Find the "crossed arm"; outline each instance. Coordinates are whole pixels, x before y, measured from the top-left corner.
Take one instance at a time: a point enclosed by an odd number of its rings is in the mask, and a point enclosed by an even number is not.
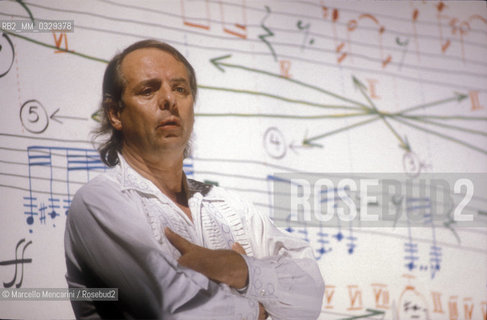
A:
[[[307,319],[317,319],[320,313],[324,291],[323,279],[311,249],[307,243],[280,230],[265,216],[256,210],[254,206],[237,198],[233,198],[230,194],[227,199],[235,208],[244,208],[245,212],[242,216],[244,231],[248,236],[252,250],[251,256],[237,255],[235,251],[244,254],[235,249],[239,246],[234,244],[233,250],[211,250],[195,246],[189,255],[183,250],[179,264],[184,265],[205,275],[210,279],[227,284],[237,289],[247,285],[242,295],[255,301],[259,302],[260,311],[264,308],[274,320]],[[166,233],[167,238],[178,248],[179,244],[175,244],[173,234]],[[231,270],[225,270],[225,265],[232,265]],[[204,263],[196,263],[200,258]],[[245,266],[241,260],[245,260]]]
[[[245,288],[248,284],[248,268],[246,263],[242,256],[245,255],[245,251],[239,243],[234,243],[232,250],[212,250],[193,244],[177,234],[167,227],[165,231],[166,236],[171,243],[181,254],[178,263],[183,266],[194,270],[206,276],[210,279],[220,283],[224,283],[233,288],[238,289]],[[268,316],[262,304],[259,303],[259,315],[258,320],[265,320]]]

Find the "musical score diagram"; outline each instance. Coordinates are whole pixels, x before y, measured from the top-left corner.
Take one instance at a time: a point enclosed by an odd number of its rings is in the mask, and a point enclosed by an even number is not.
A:
[[[450,124],[456,121],[463,122],[467,121],[477,124],[487,122],[487,117],[452,114],[448,115],[435,113],[429,114],[414,113],[456,102],[460,103],[469,97],[474,101],[478,98],[478,93],[474,92],[465,93],[453,91],[449,97],[405,108],[397,113],[379,109],[377,105],[372,98],[373,92],[364,85],[363,81],[353,75],[351,80],[355,88],[366,102],[355,100],[308,83],[264,70],[229,62],[226,60],[232,55],[225,55],[209,60],[220,71],[237,69],[277,79],[319,92],[328,98],[333,98],[346,104],[327,104],[295,98],[289,98],[275,93],[254,91],[235,88],[218,87],[200,84],[199,89],[257,96],[282,101],[297,106],[301,105],[311,108],[319,108],[329,113],[318,115],[297,115],[262,113],[245,114],[241,113],[196,113],[197,117],[231,117],[250,118],[254,117],[281,119],[286,118],[292,118],[298,120],[318,120],[323,119],[332,120],[348,118],[361,120],[349,125],[330,131],[317,134],[310,137],[293,137],[291,143],[287,145],[290,149],[321,147],[320,142],[325,138],[375,122],[382,122],[390,131],[397,141],[399,147],[405,151],[403,162],[406,173],[412,167],[411,175],[416,175],[420,173],[422,166],[406,135],[401,135],[390,122],[394,121],[404,125],[410,129],[420,131],[485,155],[487,154],[487,149],[462,138],[454,137],[456,132],[466,133],[472,136],[482,138],[487,137],[487,131],[470,128],[466,125]],[[278,138],[270,144],[286,144]],[[426,125],[442,128],[442,130],[435,130]],[[29,41],[33,40],[23,36],[19,37]],[[441,132],[446,128],[450,133]],[[412,166],[407,165],[407,162],[413,162]],[[49,47],[54,47],[47,44],[40,44]],[[106,62],[102,59],[95,58],[96,60]],[[80,56],[84,54],[76,53]]]
[[[29,146],[27,149],[28,161],[29,195],[24,198],[24,203],[26,219],[26,223],[31,227],[34,223],[36,217],[41,224],[47,224],[47,216],[55,227],[56,218],[60,216],[66,216],[68,213],[73,194],[73,185],[77,184],[79,186],[89,181],[91,171],[102,171],[106,170],[106,166],[101,161],[98,153],[92,149],[59,147]],[[46,190],[48,194],[42,195],[37,191]],[[60,158],[64,161],[56,161]],[[29,232],[34,231],[30,228]]]
[[[101,172],[106,172],[107,168],[100,158],[98,151],[90,148],[42,146],[27,146],[28,168],[28,195],[23,197],[26,219],[26,223],[29,227],[29,232],[32,233],[35,222],[45,225],[49,222],[55,228],[58,217],[68,215],[69,209],[74,193],[84,184]],[[183,165],[183,169],[188,177],[192,177],[194,173],[192,159],[186,159]]]
[[[392,23],[391,17],[371,10],[352,10],[324,1],[308,1],[302,5],[312,9],[308,15],[294,14],[273,3],[257,5],[240,1],[230,4],[226,2],[180,0],[181,11],[149,8],[100,0],[108,8],[126,10],[126,16],[115,16],[97,12],[99,22],[115,18],[125,29],[117,30],[104,26],[96,29],[88,23],[93,16],[89,10],[74,12],[68,8],[18,1],[26,19],[44,19],[50,12],[77,18],[77,31],[90,36],[103,38],[123,33],[126,37],[143,38],[166,28],[175,36],[165,40],[192,53],[210,52],[207,63],[224,85],[202,81],[199,88],[203,91],[232,95],[233,99],[255,97],[268,106],[285,106],[287,112],[272,108],[246,113],[233,110],[206,109],[195,116],[208,119],[231,118],[237,123],[252,124],[260,118],[275,121],[262,128],[261,143],[268,157],[263,165],[266,169],[257,174],[248,173],[237,176],[245,162],[236,162],[233,166],[223,159],[213,159],[214,166],[203,167],[204,159],[189,159],[185,166],[186,175],[253,195],[263,195],[268,201],[255,201],[255,205],[271,214],[279,205],[273,202],[272,185],[290,183],[276,178],[274,164],[285,164],[293,155],[305,161],[310,152],[326,151],[327,143],[343,134],[381,129],[389,135],[388,144],[371,146],[372,150],[395,149],[402,158],[403,171],[412,179],[428,171],[428,157],[420,147],[424,141],[417,140],[418,132],[428,137],[433,143],[452,147],[451,157],[470,152],[478,159],[485,159],[486,148],[484,71],[486,64],[478,53],[485,53],[485,47],[479,39],[486,35],[487,20],[479,14],[459,15],[448,2],[413,2],[404,12],[396,13],[397,23]],[[409,314],[470,319],[476,315],[486,317],[487,302],[460,292],[446,292],[438,284],[449,271],[448,259],[456,252],[480,252],[479,246],[465,241],[471,234],[458,230],[455,224],[447,220],[437,224],[431,218],[433,204],[430,198],[408,198],[390,194],[388,200],[390,205],[421,217],[423,225],[421,234],[412,225],[399,234],[393,234],[394,224],[376,234],[376,239],[395,241],[400,255],[390,262],[393,269],[431,280],[429,290],[421,290],[412,282],[397,291],[385,282],[359,283],[327,283],[323,312],[332,319],[386,318],[397,312],[397,319],[405,319]],[[83,184],[106,169],[92,148],[74,148],[70,145],[54,146],[48,142],[26,147],[29,190],[22,195],[24,208],[22,216],[30,233],[36,228],[61,226],[73,194]],[[274,221],[280,226],[310,242],[317,258],[323,265],[338,252],[352,260],[377,245],[365,241],[372,233],[351,222],[342,222],[331,228],[325,224],[290,223],[291,212],[287,212],[287,219]],[[107,59],[97,56],[97,51],[75,42],[70,34],[54,33],[51,40],[27,34],[12,34],[4,31],[0,39],[0,79],[14,73],[16,57],[23,41],[60,55],[107,64]],[[41,98],[23,97],[24,108],[21,117],[24,129],[40,137],[47,133],[51,123],[74,120],[59,107],[43,108]],[[422,88],[437,88],[437,95],[429,95],[420,103],[407,102],[398,110],[392,108],[393,101],[378,98],[377,88],[382,80],[398,79],[399,85],[418,82]],[[344,86],[351,90],[340,91],[304,77],[298,70],[303,66],[324,68],[343,75]],[[229,80],[240,77],[275,83],[274,88],[250,89]],[[333,201],[339,207],[338,188],[321,193],[322,204]],[[165,18],[139,22],[135,13],[146,10]],[[297,131],[289,130],[280,120],[299,122],[310,129]],[[481,199],[468,209],[486,217],[485,199]],[[238,189],[244,180],[255,181],[255,190],[250,191]],[[256,52],[269,63],[252,64],[250,59]],[[224,165],[234,170],[226,175],[214,170]],[[304,168],[280,166],[280,171],[295,172]],[[136,32],[134,25],[150,28],[155,32]],[[314,91],[313,99],[303,94],[304,90]],[[337,307],[341,300],[349,303],[342,310]],[[384,203],[369,203],[373,210]],[[94,113],[91,119],[98,121],[100,116]],[[293,94],[283,88],[292,88]],[[251,161],[256,159],[229,159]],[[349,193],[356,200],[357,194]]]

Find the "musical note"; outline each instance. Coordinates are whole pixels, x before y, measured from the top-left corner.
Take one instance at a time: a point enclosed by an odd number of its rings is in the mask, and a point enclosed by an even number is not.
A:
[[[321,191],[321,197],[322,195],[321,203],[327,203],[332,200],[333,208],[333,212],[336,213],[337,211],[339,198],[337,192],[337,190],[338,189],[334,188],[330,190],[326,189]],[[342,232],[341,219],[337,217],[337,226],[338,232],[332,236],[335,238],[339,243],[344,237],[344,236]],[[325,207],[330,208],[329,204]],[[323,195],[327,195],[324,198]]]
[[[302,20],[298,20],[296,25],[298,29],[299,30],[304,32],[304,35],[302,43],[300,48],[302,52],[307,44],[307,39],[308,41],[310,26],[311,26],[309,23],[305,25],[303,24]],[[310,39],[308,44],[312,45],[313,43],[314,45],[314,39]]]
[[[246,1],[242,0],[241,6],[237,6],[241,11],[236,9],[236,7],[232,5],[231,10],[224,11],[224,4],[220,1],[221,21],[222,21],[223,31],[227,33],[240,38],[245,39],[247,38],[247,34],[246,11],[245,2]],[[235,21],[232,23],[228,23],[228,21]]]
[[[419,45],[417,32],[416,23],[418,19],[419,15],[419,11],[418,9],[414,9],[412,15],[412,23],[414,38],[415,42],[416,56],[419,63],[420,60]]]
[[[90,178],[89,176],[90,170],[101,169],[106,169],[99,157],[98,153],[94,150],[88,149],[70,148],[66,148],[50,147],[50,150],[66,150],[67,170],[69,171],[86,171],[88,181]]]
[[[49,215],[53,221],[57,216],[61,215],[57,213],[56,210],[60,208],[59,202],[60,200],[59,198],[55,198],[52,197],[48,198],[49,202],[50,202],[49,207],[50,210]],[[55,224],[52,225],[55,227]]]
[[[323,225],[320,221],[319,227],[319,231],[317,233],[318,239],[315,241],[321,246],[317,249],[315,249],[315,252],[319,255],[315,256],[316,260],[320,260],[322,256],[331,251],[332,251],[332,248],[327,248],[327,247],[330,243],[328,239],[329,238],[329,234],[324,232],[323,229]]]
[[[353,59],[351,37],[354,32],[359,26],[359,22],[366,21],[372,21],[377,26],[378,34],[377,32],[378,38],[379,49],[381,64],[382,68],[386,68],[388,64],[392,61],[392,55],[384,55],[383,40],[383,35],[385,31],[385,28],[376,17],[368,13],[360,14],[357,18],[348,20],[346,24],[347,40],[346,42],[342,40],[338,41],[337,30],[336,26],[340,16],[339,9],[333,9],[331,16],[333,35],[335,46],[335,51],[337,55],[337,61],[340,65],[348,56],[353,64]],[[325,19],[328,17],[328,8],[322,5],[323,15]],[[345,44],[347,44],[347,50],[345,50]]]
[[[403,50],[400,62],[398,68],[400,71],[401,69],[408,51],[409,38],[403,41],[398,37],[396,37],[396,44],[397,44],[401,47],[403,47]]]
[[[50,150],[46,155],[46,151],[37,147],[28,147],[27,151],[28,151],[29,191],[29,197],[24,197],[24,200],[28,200],[30,202],[23,206],[31,209],[23,214],[30,215],[27,218],[27,224],[31,226],[34,222],[34,216],[39,214],[36,212],[34,212],[34,208],[37,208],[37,204],[34,204],[33,201],[38,199],[33,197],[32,192],[33,188],[33,184],[32,173],[33,167],[49,167],[49,179],[51,183],[49,184],[50,188],[51,199],[53,198],[52,193],[52,159]],[[32,232],[32,228],[28,231]]]
[[[191,2],[189,6],[184,6],[184,2],[188,0],[180,0],[181,8],[181,15],[183,20],[183,24],[187,26],[192,27],[208,30],[210,29],[210,14],[208,0],[206,0],[203,2]],[[188,17],[187,10],[191,10],[191,13],[199,14],[204,12],[206,16],[205,18]],[[202,20],[206,22],[206,23],[200,21]]]
[[[365,20],[373,21],[378,28],[378,40],[380,52],[380,56],[382,63],[382,68],[384,68],[390,63],[392,59],[391,55],[384,56],[384,53],[382,41],[384,32],[385,32],[385,28],[379,21],[376,17],[370,14],[361,14],[358,19],[359,21],[362,20],[367,19]]]
[[[419,258],[417,254],[418,252],[418,247],[417,243],[413,242],[413,238],[412,236],[410,223],[408,217],[408,238],[407,242],[404,243],[404,248],[405,254],[404,258],[406,262],[405,267],[410,271],[411,271],[417,268],[416,262]]]
[[[334,8],[331,15],[332,26],[332,30],[335,46],[335,51],[337,54],[337,61],[339,64],[348,56],[348,52],[344,51],[345,44],[344,40],[339,43],[338,39],[337,26],[337,22],[339,19],[340,14],[338,9]],[[322,7],[324,15],[323,13],[324,18],[327,18],[328,14],[328,8],[324,7]],[[347,37],[349,34],[350,28],[347,24]],[[351,50],[350,44],[350,40],[349,43],[349,50]]]
[[[406,267],[411,271],[417,267],[421,270],[429,270],[433,280],[436,274],[440,269],[441,263],[441,247],[438,246],[436,240],[436,232],[433,220],[431,199],[427,197],[406,197],[406,208],[408,223],[408,242],[405,243],[405,250],[408,255],[404,258],[407,262]],[[430,246],[429,261],[429,266],[416,264],[414,263],[419,260],[417,255],[418,251],[418,247],[416,243],[413,243],[412,239],[410,221],[412,216],[410,215],[415,212],[419,213],[423,215],[423,224],[431,227],[432,233],[432,245]]]
[[[340,204],[347,201],[352,202],[354,201],[348,196],[348,192],[350,191],[349,185],[341,188],[335,187],[331,189],[326,189],[321,191],[321,203],[327,203],[331,201],[333,209],[334,214],[337,214],[337,226],[338,232],[331,236],[339,242],[346,240],[347,253],[351,255],[355,252],[357,237],[353,235],[353,220],[348,221],[348,235],[345,235],[342,230],[342,226],[341,222],[342,218],[338,216],[337,212]],[[346,192],[349,199],[343,198],[339,196],[339,192]],[[327,208],[330,208],[330,205],[327,205]]]
[[[450,34],[455,37],[459,37],[459,43],[460,41],[462,59],[465,64],[465,54],[464,37],[471,31],[471,27],[469,21],[465,20],[461,20],[455,17],[449,16],[442,12],[448,7],[441,1],[436,7],[437,11],[437,18],[441,50],[444,55],[450,47],[452,42],[450,38],[444,38],[443,27],[443,21],[447,21],[447,25],[450,29]]]
[[[28,158],[29,182],[29,196],[24,197],[24,207],[29,208],[23,213],[27,216],[26,221],[29,226],[34,225],[34,216],[39,216],[39,220],[41,224],[46,224],[47,215],[53,223],[52,226],[56,226],[55,222],[62,209],[66,216],[75,190],[72,190],[72,182],[75,181],[78,185],[87,182],[91,179],[90,172],[97,170],[106,170],[106,167],[100,159],[97,151],[92,149],[37,146],[29,146],[27,149]],[[48,193],[47,199],[41,194],[34,196],[34,193],[41,189],[43,193]],[[65,182],[65,190],[62,189],[63,184],[58,184],[59,181]],[[60,159],[55,161],[54,156]],[[60,168],[66,170],[60,172]],[[64,200],[59,196],[65,196]],[[32,234],[32,228],[28,231]],[[66,179],[59,179],[64,176]]]
[[[433,221],[431,200],[428,198],[420,199],[421,203],[419,207],[421,209],[425,209],[424,214],[424,220],[425,225],[430,225],[432,232],[432,244],[430,248],[430,266],[431,278],[434,279],[436,274],[440,269],[441,261],[441,247],[438,246],[436,240],[436,235],[435,226]]]
[[[353,234],[352,221],[350,221],[349,224],[349,234],[346,238],[347,241],[348,239],[347,246],[348,250],[347,251],[349,255],[353,254],[357,245],[356,246],[357,236],[356,238]]]
[[[445,53],[448,48],[450,45],[451,41],[447,38],[445,42],[444,40],[442,24],[441,18],[442,20],[443,16],[441,14],[441,13],[445,7],[446,7],[444,3],[440,1],[436,6],[437,11],[438,11],[437,15],[438,29],[439,27],[440,44],[442,53]]]
[[[465,63],[465,53],[464,38],[471,30],[470,24],[466,21],[461,21],[456,18],[451,18],[449,22],[449,26],[451,27],[451,33],[454,35],[458,34],[460,38],[461,49],[462,57],[463,62]]]
[[[27,202],[23,204],[23,206],[28,208],[28,211],[24,211],[24,214],[29,216],[26,219],[26,223],[31,226],[34,222],[34,216],[37,215],[37,212],[35,211],[37,207],[37,204],[33,203],[38,200],[37,199],[36,197],[29,196],[31,197],[23,197],[24,201],[26,201]],[[32,232],[32,230],[29,231]]]
[[[436,238],[435,236],[433,243],[430,248],[430,264],[431,278],[434,279],[437,272],[440,271],[441,265],[442,248],[436,245]]]
[[[246,10],[245,1],[243,0],[242,1],[241,5],[237,7],[241,10],[236,10],[234,5],[232,5],[231,10],[225,10],[225,4],[219,1],[221,26],[223,32],[243,39],[247,39],[247,33]],[[196,2],[192,1],[186,5],[185,4],[186,0],[180,0],[181,10],[181,17],[185,26],[207,30],[211,30],[210,19],[210,9],[208,0],[201,2]],[[204,18],[198,18],[196,17],[204,12]]]

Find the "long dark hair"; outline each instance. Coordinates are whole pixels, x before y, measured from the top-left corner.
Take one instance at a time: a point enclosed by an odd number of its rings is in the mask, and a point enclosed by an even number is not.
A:
[[[118,154],[122,150],[123,137],[122,133],[114,128],[109,121],[108,113],[112,108],[118,112],[123,109],[122,95],[125,88],[126,82],[121,71],[121,65],[124,58],[130,53],[138,49],[149,48],[154,48],[159,49],[170,54],[177,60],[183,63],[187,71],[189,78],[191,92],[193,97],[193,101],[196,101],[197,91],[197,84],[194,70],[191,65],[181,53],[169,44],[155,40],[150,39],[137,42],[128,47],[120,53],[114,56],[108,65],[104,73],[102,95],[102,102],[98,113],[101,117],[101,124],[94,132],[94,140],[105,135],[110,135],[108,139],[100,143],[97,149],[103,162],[111,168],[119,163]],[[190,152],[189,142],[186,147],[184,156],[187,157]]]

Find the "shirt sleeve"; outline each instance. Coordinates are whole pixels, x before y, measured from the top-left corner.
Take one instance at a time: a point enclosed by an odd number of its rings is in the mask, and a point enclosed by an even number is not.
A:
[[[73,200],[67,220],[65,239],[65,249],[67,268],[66,277],[70,288],[97,288],[101,287],[118,288],[118,302],[103,302],[71,301],[77,319],[94,319],[110,317],[136,318],[181,319],[258,319],[258,304],[255,300],[236,294],[228,286],[216,284],[201,274],[186,268],[179,267],[175,260],[163,254],[158,243],[154,239],[144,216],[138,212],[136,207],[126,196],[121,193],[116,184],[105,180],[101,184],[99,179],[79,190]]]
[[[267,312],[271,315],[273,320],[308,319],[315,319],[319,317],[323,301],[324,289],[324,283],[322,275],[308,243],[284,231],[279,230],[268,217],[263,215],[251,203],[243,203],[247,208],[247,217],[246,222],[254,253],[254,257],[244,256],[249,270],[249,283],[244,296],[254,299],[262,303]]]

